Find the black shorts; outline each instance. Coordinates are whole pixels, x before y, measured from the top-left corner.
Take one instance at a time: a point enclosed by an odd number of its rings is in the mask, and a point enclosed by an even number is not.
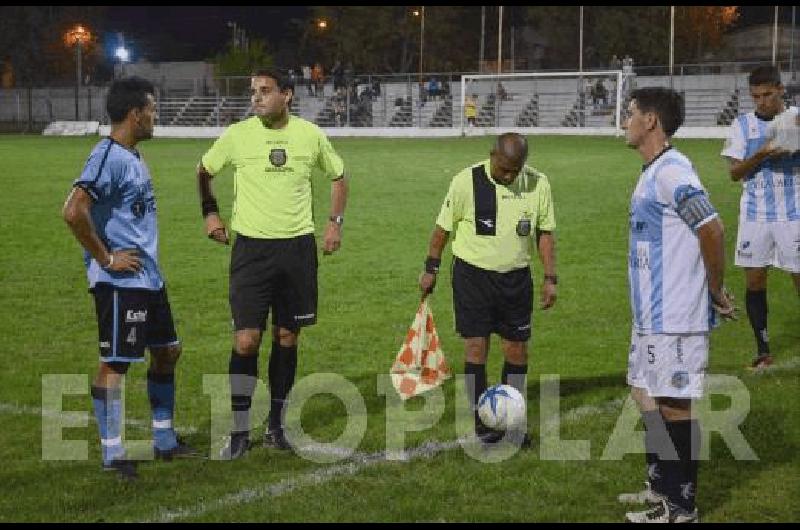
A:
[[[532,297],[533,290],[530,267],[502,273],[486,270],[472,265],[456,257],[453,264],[452,279],[456,327],[457,332],[464,338],[487,337],[493,332],[507,340],[521,342],[529,340],[531,332]]]
[[[273,324],[291,330],[316,323],[317,301],[317,252],[313,233],[288,239],[260,239],[237,235],[231,257],[229,298],[235,330],[248,329],[265,329],[270,307],[273,311]]]
[[[100,358],[105,362],[132,362],[143,361],[145,348],[167,347],[179,344],[165,287],[158,291],[139,289],[117,288],[110,284],[98,283],[90,292],[94,295],[99,331]]]

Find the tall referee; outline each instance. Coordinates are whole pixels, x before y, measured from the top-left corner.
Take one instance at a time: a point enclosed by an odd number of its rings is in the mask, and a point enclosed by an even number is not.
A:
[[[499,135],[488,159],[465,169],[454,177],[438,217],[430,242],[428,256],[419,283],[423,292],[431,292],[435,284],[443,249],[454,231],[452,281],[457,332],[465,339],[465,371],[468,397],[474,410],[476,435],[485,443],[497,442],[503,435],[482,425],[477,415],[477,400],[487,387],[486,365],[490,333],[497,333],[501,338],[505,360],[502,375],[502,382],[513,386],[526,396],[527,344],[531,334],[532,282],[530,268],[531,248],[536,242],[544,273],[540,307],[548,310],[556,301],[555,219],[549,182],[545,175],[526,165],[528,146],[525,138],[515,132]],[[527,433],[511,433],[522,446],[530,446],[530,438]]]
[[[265,441],[268,446],[289,450],[281,419],[284,402],[294,382],[300,329],[315,323],[317,310],[317,256],[312,213],[311,168],[317,168],[332,181],[331,209],[324,237],[323,249],[326,254],[339,250],[347,190],[342,161],[321,129],[314,124],[288,113],[295,88],[289,79],[275,71],[259,70],[251,77],[251,99],[254,116],[228,127],[203,157],[198,167],[197,177],[207,235],[214,241],[228,245],[229,237],[211,189],[211,180],[226,164],[234,167],[234,196],[231,227],[237,234],[231,257],[229,297],[234,325],[234,342],[229,367],[234,423],[230,438],[220,455],[223,459],[235,459],[244,455],[249,446],[249,409],[258,374],[258,354],[270,307],[273,311],[272,346],[268,369],[271,406]]]

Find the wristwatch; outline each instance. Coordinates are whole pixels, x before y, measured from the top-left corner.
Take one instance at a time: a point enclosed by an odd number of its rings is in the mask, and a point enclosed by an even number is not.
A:
[[[342,215],[337,215],[333,216],[333,215],[329,217],[330,221],[338,225],[338,226],[342,226],[343,222],[344,219]]]

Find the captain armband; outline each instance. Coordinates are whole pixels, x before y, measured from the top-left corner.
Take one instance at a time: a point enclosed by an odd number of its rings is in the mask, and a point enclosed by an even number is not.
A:
[[[700,224],[717,214],[715,209],[705,194],[701,192],[693,194],[678,204],[677,212],[680,217],[690,228],[694,230],[698,228]]]

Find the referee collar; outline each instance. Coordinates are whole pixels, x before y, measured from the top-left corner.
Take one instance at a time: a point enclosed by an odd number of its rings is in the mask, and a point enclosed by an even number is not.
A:
[[[645,163],[642,167],[642,172],[644,172],[654,163],[667,152],[672,149],[673,149],[673,146],[668,144],[665,148],[656,155],[651,161],[646,164]]]

